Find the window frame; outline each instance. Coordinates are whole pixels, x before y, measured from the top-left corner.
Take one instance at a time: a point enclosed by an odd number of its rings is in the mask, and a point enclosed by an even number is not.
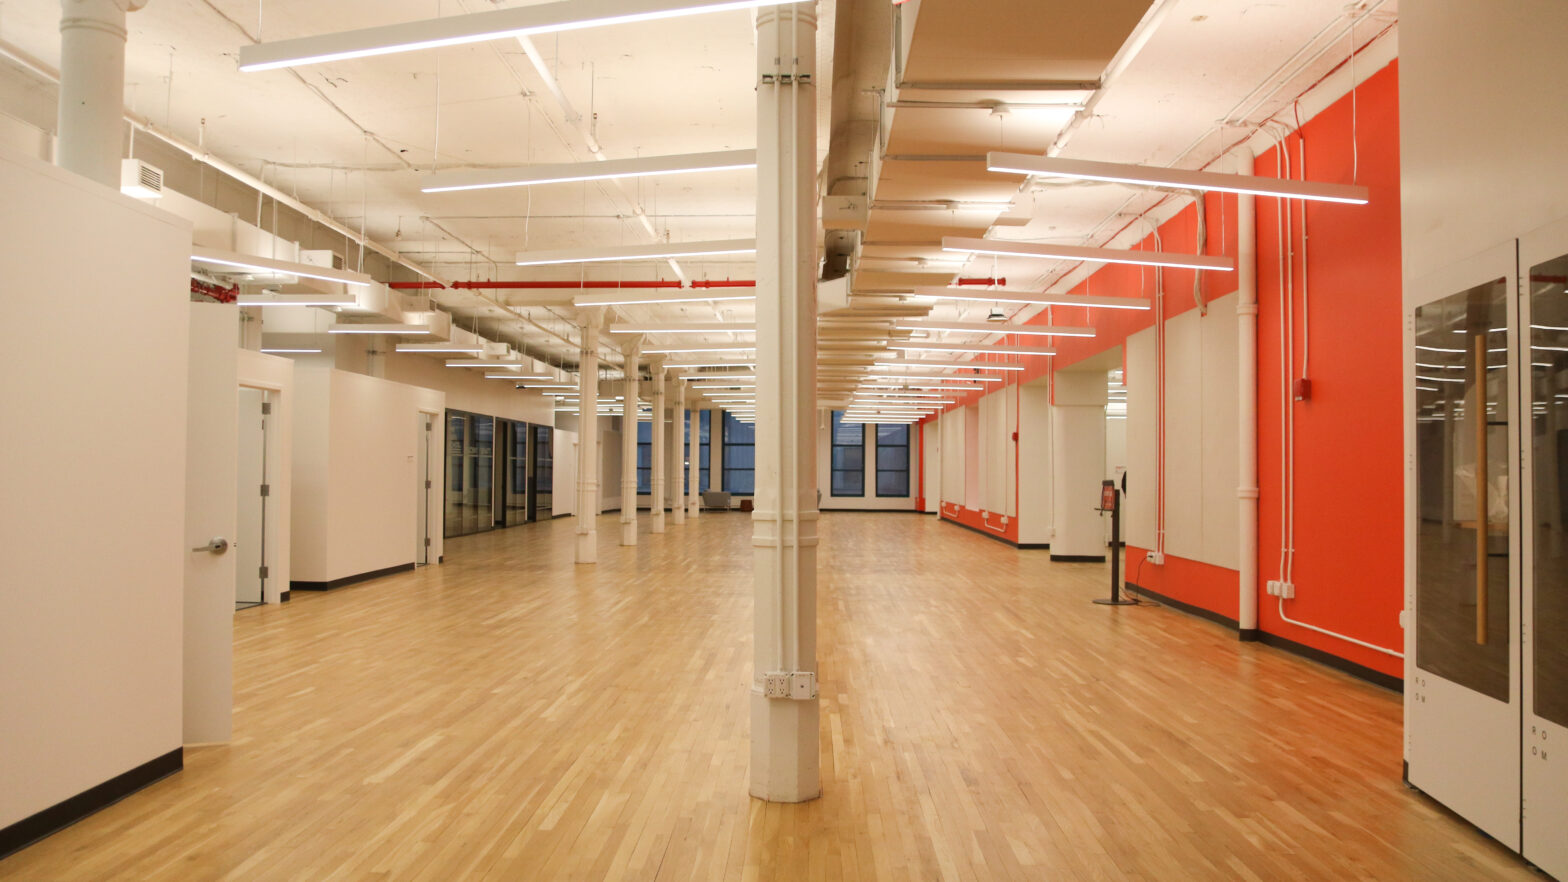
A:
[[[829,435],[829,484],[830,496],[836,498],[866,498],[866,424],[850,424],[860,434],[858,443],[841,443],[839,439],[839,430],[849,431],[850,427],[842,425],[842,419],[845,411],[835,410],[830,412]],[[854,450],[858,447],[860,454],[860,464],[858,470],[837,468],[837,453],[840,449],[847,450]],[[858,476],[858,490],[854,492],[840,492],[838,478],[840,474]]]
[[[736,443],[731,440],[732,425],[741,425],[729,411],[720,411],[723,415],[721,422],[721,488],[733,496],[755,496],[755,425],[750,426],[752,437],[750,441]],[[747,447],[752,449],[752,465],[744,467],[730,467],[731,448]],[[750,489],[743,491],[735,489],[731,486],[730,473],[743,471],[751,474]]]
[[[892,498],[907,499],[911,497],[911,484],[910,475],[912,461],[910,455],[912,444],[913,424],[897,423],[886,425],[890,428],[902,428],[904,432],[903,444],[883,444],[880,431],[884,424],[875,424],[873,438],[874,455],[872,471],[873,481],[873,490],[877,498]],[[892,494],[881,493],[880,475],[884,472],[903,474],[903,492]],[[881,465],[882,451],[885,446],[890,449],[899,448],[904,449],[904,466],[900,469],[893,468],[885,469]]]

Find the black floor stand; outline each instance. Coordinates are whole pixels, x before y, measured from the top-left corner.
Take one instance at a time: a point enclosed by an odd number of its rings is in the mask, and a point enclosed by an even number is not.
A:
[[[1094,599],[1093,603],[1101,605],[1120,606],[1141,604],[1139,600],[1131,597],[1123,598],[1121,591],[1121,575],[1120,570],[1121,554],[1120,525],[1120,490],[1114,487],[1112,482],[1107,481],[1105,491],[1109,500],[1112,525],[1111,548],[1111,596],[1107,599]]]

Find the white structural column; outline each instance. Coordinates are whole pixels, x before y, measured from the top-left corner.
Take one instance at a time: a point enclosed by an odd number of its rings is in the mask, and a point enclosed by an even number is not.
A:
[[[1238,199],[1238,247],[1237,264],[1238,286],[1238,478],[1239,567],[1238,582],[1238,636],[1245,641],[1256,640],[1258,633],[1258,515],[1259,493],[1257,466],[1257,317],[1255,196],[1241,195]],[[1251,163],[1249,157],[1242,159],[1243,166],[1250,169]]]
[[[651,532],[657,534],[665,532],[665,437],[666,370],[662,358],[654,358],[650,364],[653,384],[651,438]]]
[[[690,445],[688,469],[687,498],[687,518],[696,519],[700,510],[699,477],[700,449],[699,440],[700,412],[696,407],[688,410],[689,416],[689,431]]]
[[[1054,534],[1051,541],[1050,556],[1052,560],[1103,560],[1106,552],[1105,526],[1099,513],[1101,484],[1105,477],[1105,408],[1107,397],[1107,378],[1103,371],[1058,371],[1052,380],[1055,384],[1051,442]]]
[[[598,354],[600,331],[603,319],[603,307],[591,307],[580,310],[579,397],[579,413],[577,491],[575,518],[577,539],[576,562],[580,564],[597,563],[597,520],[599,513],[598,485],[599,477],[598,424]]]
[[[672,500],[672,519],[674,524],[681,525],[685,522],[686,503],[684,478],[686,474],[685,465],[684,437],[687,387],[689,384],[683,379],[675,378],[676,390],[673,410],[670,424]]]
[[[105,185],[118,188],[123,130],[126,31],[126,12],[144,7],[147,0],[61,0],[61,64],[58,109],[58,165]]]
[[[816,576],[817,530],[815,213],[816,90],[814,85],[816,26],[815,4],[807,2],[759,9],[756,15],[758,52],[757,325],[757,396],[754,533],[755,628],[751,718],[750,794],[774,802],[800,802],[820,796],[819,717],[816,677]]]
[[[621,543],[624,547],[637,545],[637,473],[639,364],[640,338],[635,338],[623,346],[623,371],[624,375],[622,425],[621,523],[622,527]]]

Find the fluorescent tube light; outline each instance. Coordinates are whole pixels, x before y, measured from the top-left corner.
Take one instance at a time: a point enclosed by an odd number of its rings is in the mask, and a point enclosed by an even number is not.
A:
[[[988,370],[1021,371],[1025,369],[1025,365],[975,361],[951,361],[916,359],[903,359],[880,357],[875,360],[876,366],[891,367],[934,368],[958,368],[962,369],[981,368]]]
[[[237,305],[244,307],[276,307],[283,306],[327,308],[336,307],[354,307],[358,305],[358,297],[352,294],[334,295],[304,294],[295,295],[271,293],[261,294],[239,294],[236,299]]]
[[[546,377],[506,373],[487,373],[483,376],[487,379],[505,379],[519,381],[550,379]]]
[[[652,305],[700,302],[719,302],[755,300],[755,288],[736,288],[730,289],[673,290],[664,291],[655,289],[644,293],[636,293],[639,289],[627,289],[606,293],[583,295],[573,298],[573,306],[590,306]]]
[[[1164,252],[1098,248],[1040,243],[1015,242],[961,237],[942,237],[943,251],[963,252],[1010,257],[1022,257],[1124,264],[1221,271],[1232,271],[1235,267],[1232,258]]]
[[[241,47],[239,69],[245,73],[509,38],[775,5],[788,0],[721,0],[717,3],[688,0],[562,0],[556,2],[386,25],[336,33],[260,43]]]
[[[892,343],[887,348],[902,351],[924,351],[974,353],[1004,353],[1018,355],[1047,356],[1055,354],[1055,349],[1047,347],[1009,346],[998,345],[982,346],[959,344],[925,343]]]
[[[918,286],[913,289],[916,296],[959,301],[1047,305],[1076,306],[1094,308],[1126,309],[1147,311],[1152,309],[1152,300],[1139,297],[1114,297],[1062,294],[1000,288],[948,287]]]
[[[430,326],[405,323],[366,323],[352,324],[334,323],[327,328],[327,334],[385,334],[426,335],[431,333]]]
[[[734,239],[691,242],[665,243],[607,248],[597,247],[518,253],[516,261],[517,266],[532,266],[595,262],[649,260],[659,260],[671,258],[698,257],[754,253],[756,249],[755,239]]]
[[[427,176],[422,183],[422,192],[431,193],[650,176],[756,168],[756,150],[725,151],[646,157],[564,164],[543,164],[512,168],[452,171]]]
[[[484,349],[482,344],[466,344],[446,342],[439,342],[435,343],[400,343],[395,346],[395,352],[402,353],[435,353],[464,354],[482,354]]]
[[[616,323],[609,326],[609,332],[615,334],[663,334],[686,333],[753,333],[757,330],[754,322],[683,322],[679,323]]]
[[[940,383],[945,382],[960,382],[966,384],[987,382],[991,383],[1002,382],[1004,378],[1000,377],[977,375],[973,376],[953,375],[911,375],[883,373],[879,371],[867,375],[868,379],[884,382],[927,381]]]
[[[1089,327],[1068,327],[1041,325],[1033,325],[999,322],[970,322],[931,320],[903,320],[895,323],[895,329],[918,331],[939,331],[960,333],[1007,334],[1046,336],[1092,337],[1096,335],[1096,329]]]
[[[1369,190],[1362,186],[1301,181],[1223,173],[1192,171],[1141,165],[1046,157],[1004,152],[989,152],[987,156],[987,171],[1027,175],[1033,177],[1057,177],[1154,187],[1222,192],[1352,204],[1366,204],[1369,199]]]
[[[755,352],[756,345],[742,346],[734,346],[723,344],[692,344],[683,346],[664,346],[660,348],[646,348],[641,351],[645,355],[696,352]]]
[[[197,246],[192,249],[191,261],[207,264],[245,270],[253,273],[304,277],[359,286],[368,286],[372,281],[369,276],[337,269],[213,249]]]
[[[267,348],[263,347],[259,351],[264,354],[318,354],[323,351],[318,348]]]

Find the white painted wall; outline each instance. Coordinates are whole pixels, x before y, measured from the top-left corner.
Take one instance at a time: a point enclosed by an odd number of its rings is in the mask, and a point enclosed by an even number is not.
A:
[[[601,512],[620,510],[622,503],[621,481],[622,471],[621,455],[622,435],[619,426],[621,421],[616,418],[603,418],[598,432],[600,455],[600,475],[599,496]]]
[[[241,349],[237,353],[237,382],[239,386],[269,391],[271,410],[268,435],[267,470],[270,492],[266,513],[267,545],[265,560],[270,576],[265,587],[265,600],[269,603],[279,602],[282,592],[288,589],[291,567],[291,530],[293,487],[293,444],[294,362],[287,358]]]
[[[963,446],[962,475],[963,481],[962,498],[964,507],[971,510],[977,510],[981,507],[980,462],[986,453],[980,442],[980,410],[977,404],[961,408]]]
[[[574,514],[576,505],[577,443],[578,436],[575,430],[557,428],[553,433],[553,466],[552,517]]]
[[[296,366],[296,398],[294,442],[293,581],[325,582],[414,562],[414,550],[408,538],[415,533],[420,499],[416,496],[417,414],[444,410],[444,393],[303,362]],[[445,498],[443,485],[436,497]]]
[[[1166,552],[1175,556],[1233,569],[1239,567],[1238,474],[1236,296],[1231,295],[1212,301],[1206,317],[1193,310],[1169,319],[1166,328]],[[1154,331],[1149,329],[1130,336],[1127,346],[1128,418],[1125,422],[1128,481],[1124,524],[1129,544],[1153,549],[1156,539],[1156,408]]]
[[[212,303],[189,303],[187,450],[184,511],[186,543],[183,615],[183,734],[186,744],[226,742],[232,731],[232,651],[236,566],[242,555],[234,546],[237,540],[238,427],[236,306]],[[188,551],[221,536],[230,546],[222,553]]]
[[[1050,398],[1048,381],[1043,378],[1019,387],[1019,480],[1018,509],[1019,527],[1018,540],[1020,544],[1049,544],[1053,532]]]
[[[959,505],[964,504],[966,488],[965,429],[965,409],[961,408],[945,412],[939,419],[941,442],[941,502]]]
[[[921,444],[919,452],[923,474],[923,485],[924,513],[934,513],[940,511],[942,470],[941,421],[937,420],[929,420],[921,425]]]
[[[0,406],[4,457],[0,457],[0,558],[5,561],[4,589],[0,591],[0,827],[12,824],[182,746],[182,588],[186,555],[185,502],[189,226],[163,212],[35,159],[0,149],[0,190],[9,209],[0,212],[0,307],[17,328],[69,328],[70,358],[61,358],[59,339],[48,334],[16,333],[0,351]]]

